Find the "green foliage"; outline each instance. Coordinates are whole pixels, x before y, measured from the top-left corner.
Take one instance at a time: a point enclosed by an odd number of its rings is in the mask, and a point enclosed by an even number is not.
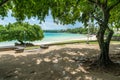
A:
[[[66,30],[66,32],[74,33],[87,34],[88,30],[87,28],[82,28],[81,26],[81,28],[69,29]]]
[[[7,29],[2,25],[0,25],[0,41],[5,41],[6,37],[7,39],[8,34],[7,33]],[[3,34],[5,34],[4,36],[3,38]]]
[[[7,16],[8,12],[11,8],[12,5],[10,0],[6,1],[8,0],[0,0],[0,18],[4,19],[5,16]],[[4,3],[4,1],[5,1],[5,2]]]
[[[4,5],[0,6],[0,15],[4,17],[5,16],[7,15],[7,11],[10,10],[12,10],[12,16],[14,16],[18,21],[20,20],[24,20],[26,18],[36,17],[41,21],[39,22],[44,21],[45,17],[51,12],[52,16],[53,16],[54,20],[56,23],[67,24],[75,24],[76,21],[81,22],[85,24],[85,26],[87,26],[87,22],[91,19],[93,21],[94,19],[99,22],[95,17],[96,17],[100,19],[99,20],[104,20],[104,14],[102,8],[104,7],[99,5],[103,4],[104,5],[106,1],[107,3],[107,8],[109,8],[117,3],[120,3],[119,0],[38,0],[40,1],[36,0],[8,0]],[[111,16],[110,17],[109,23],[112,23],[113,25],[113,22],[117,23],[119,19],[118,19],[120,12],[120,4],[116,6],[115,6],[113,10],[113,7],[110,11]],[[3,2],[1,1],[0,1],[1,4]],[[93,15],[95,16],[94,18]]]
[[[52,0],[21,0],[23,1],[19,0],[13,0],[13,4],[14,6],[12,8],[12,12],[13,12],[12,16],[14,16],[18,21],[23,20],[27,17],[29,19],[32,17],[37,17],[40,21],[44,21],[45,15],[46,17],[49,13],[49,8],[51,1]]]
[[[115,34],[112,36],[120,37],[120,34]]]
[[[88,34],[88,28],[80,27],[81,28],[76,28],[63,30],[44,30],[44,32],[57,33],[62,32],[73,33],[84,34]],[[89,33],[92,34],[96,34],[98,30],[97,27],[91,27],[93,26],[89,27]]]
[[[26,41],[31,41],[40,40],[44,37],[42,29],[41,30],[40,26],[33,24],[35,25],[31,25],[27,23],[17,22],[15,23],[6,25],[5,27],[1,27],[0,30],[1,38],[2,40],[0,41],[6,41],[17,40],[21,42]],[[2,28],[4,29],[1,29]]]
[[[110,12],[112,16],[110,18],[109,23],[110,23],[112,27],[117,28],[117,29],[120,28],[120,4],[117,6],[112,10],[110,11],[112,12]]]
[[[36,17],[41,21],[39,22],[44,21],[45,17],[49,14],[50,11],[52,15],[54,19],[54,20],[56,23],[69,24],[73,24],[77,21],[81,21],[86,22],[88,21],[88,17],[85,16],[89,16],[89,12],[93,7],[93,6],[88,4],[86,0],[84,1],[77,2],[77,0],[38,0],[40,1],[36,0],[22,0],[24,1],[18,0],[14,0],[13,3],[12,9],[11,9],[13,13],[11,14],[18,20],[24,20],[27,16],[27,18]],[[87,7],[85,6],[83,5],[87,5]],[[84,13],[82,12],[85,11]],[[82,18],[81,16],[82,14]]]
[[[88,28],[79,27],[81,28],[68,29],[64,31],[66,32],[75,33],[84,34],[88,34]],[[97,28],[91,27],[89,29],[89,33],[92,34],[96,34],[97,32]]]
[[[23,20],[26,18],[29,18],[34,17],[39,18],[37,19],[41,21],[40,22],[45,20],[45,17],[51,12],[52,15],[54,20],[56,23],[67,24],[75,24],[76,22],[76,21],[84,23],[85,26],[89,25],[87,23],[91,18],[92,22],[93,20],[97,20],[98,21],[98,19],[94,18],[93,15],[98,18],[99,18],[99,20],[103,20],[104,18],[104,16],[103,11],[99,5],[98,7],[98,2],[100,6],[100,4],[104,4],[105,2],[105,0],[38,0],[40,1],[36,0],[22,0],[24,1],[18,0],[13,0],[12,2],[11,0],[12,7],[10,7],[13,13],[12,12],[12,16],[14,16],[18,21]],[[113,19],[113,17],[117,17],[120,15],[116,15],[118,14],[113,15],[115,12],[114,11],[120,12],[118,6],[119,8],[119,5],[115,7],[118,9],[114,9],[113,9],[110,14],[111,14],[111,18]],[[112,0],[111,0],[107,1],[108,8],[109,7],[115,4],[118,1]],[[117,21],[112,20],[112,21],[112,23]],[[109,21],[110,22],[111,24],[111,21]],[[93,1],[95,2],[92,2]]]
[[[98,21],[99,22],[98,19],[94,18],[96,17],[100,19],[99,20],[104,20],[104,16],[102,8],[103,7],[98,5],[105,4],[105,3],[106,0],[38,0],[22,0],[24,1],[18,0],[9,0],[2,6],[0,6],[0,15],[4,17],[5,16],[6,16],[8,10],[12,10],[12,16],[14,16],[18,21],[23,20],[26,18],[37,17],[40,22],[45,20],[45,17],[51,12],[52,15],[54,20],[56,23],[67,24],[75,24],[76,22],[76,21],[84,23],[86,27],[88,25],[87,23],[91,18],[92,22],[94,19]],[[112,25],[114,21],[116,24],[120,19],[115,19],[119,17],[120,11],[120,5],[118,5],[113,8],[115,9],[111,9],[110,12],[111,16],[110,17],[109,23],[112,23]],[[107,5],[108,9],[110,7],[119,1],[120,0],[109,0],[107,1]],[[95,17],[93,17],[94,14]]]

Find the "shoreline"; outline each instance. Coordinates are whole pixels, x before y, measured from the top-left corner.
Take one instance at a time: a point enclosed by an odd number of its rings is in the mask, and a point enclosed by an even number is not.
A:
[[[85,41],[83,42],[87,41],[85,42],[89,41],[93,41],[97,40],[96,36],[94,35],[95,36],[91,35],[93,36],[88,38],[90,39],[86,38],[88,37],[84,38],[72,39],[66,40],[56,41],[44,42],[40,43],[42,42],[38,43],[32,43],[35,45],[46,45],[59,43],[67,43],[77,41]]]
[[[45,41],[41,41],[29,42],[32,43],[34,45],[45,45],[46,43],[46,45],[58,43],[68,42],[75,41],[86,41],[87,42],[89,40],[89,41],[93,40],[97,40],[95,35],[92,35],[92,37],[91,35],[88,40],[88,38],[88,37],[75,39],[62,40],[58,40],[57,42],[57,40]],[[11,46],[9,47],[13,46],[12,47],[16,45],[13,43],[8,45],[7,43],[6,45],[6,41],[4,45],[4,43],[5,42],[1,43],[3,45],[0,45],[0,49],[2,47],[7,47]]]

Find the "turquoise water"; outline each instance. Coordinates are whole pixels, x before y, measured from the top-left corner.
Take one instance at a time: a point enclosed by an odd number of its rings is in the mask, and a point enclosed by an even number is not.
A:
[[[45,34],[44,32],[44,38],[40,41],[35,41],[31,43],[38,44],[51,43],[65,41],[74,40],[86,38],[86,35],[80,34],[64,33],[50,33],[46,32]],[[8,41],[6,42],[0,42],[0,46],[13,46],[15,42],[18,42],[16,41]]]

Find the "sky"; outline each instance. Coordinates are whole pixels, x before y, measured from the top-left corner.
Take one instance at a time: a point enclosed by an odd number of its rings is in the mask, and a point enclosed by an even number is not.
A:
[[[31,24],[35,24],[40,25],[43,30],[56,30],[65,29],[72,28],[81,27],[82,25],[82,23],[78,22],[74,25],[63,25],[54,23],[51,15],[50,15],[46,17],[45,22],[42,22],[41,24],[38,22],[40,21],[34,18],[29,19],[25,19],[25,22],[29,22]],[[8,16],[3,19],[4,20],[0,19],[0,24],[3,25],[7,25],[8,23],[12,23],[16,22],[16,20],[13,16],[12,18],[11,13],[13,12],[9,11],[8,14]]]

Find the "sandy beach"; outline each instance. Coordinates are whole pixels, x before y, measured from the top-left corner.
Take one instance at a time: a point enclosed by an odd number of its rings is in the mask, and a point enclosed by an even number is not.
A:
[[[0,54],[0,80],[120,80],[120,69],[117,69],[117,71],[110,72],[98,71],[91,69],[89,69],[89,65],[91,60],[97,57],[98,54],[99,56],[99,48],[97,44],[89,44],[81,43],[78,43],[74,44],[69,44],[59,45],[49,46],[49,48],[47,49],[42,49],[38,48],[26,50],[22,53],[15,53],[15,51],[14,50],[6,51],[1,51]],[[110,50],[110,54],[113,61],[115,61],[119,62],[120,60],[120,44],[111,44]],[[79,59],[79,61],[75,61],[74,59]]]
[[[65,39],[63,40],[60,38],[61,39],[57,38],[60,40],[55,40],[46,42],[42,42],[32,43],[35,45],[48,44],[60,43],[64,42],[73,41],[79,40],[80,41],[85,40],[83,41],[88,41],[97,40],[96,35],[90,35],[89,37],[79,38],[80,37],[73,39],[75,38],[69,39]]]

